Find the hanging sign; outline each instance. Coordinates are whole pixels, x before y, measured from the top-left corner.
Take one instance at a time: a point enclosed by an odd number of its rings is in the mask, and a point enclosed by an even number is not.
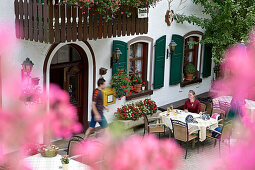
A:
[[[148,16],[148,8],[138,8],[138,18],[147,18]]]

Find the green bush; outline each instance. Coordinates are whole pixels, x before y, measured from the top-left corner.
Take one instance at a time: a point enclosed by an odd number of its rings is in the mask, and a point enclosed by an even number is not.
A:
[[[191,74],[195,74],[196,70],[195,66],[192,64],[190,63],[186,65],[184,69],[184,73]]]

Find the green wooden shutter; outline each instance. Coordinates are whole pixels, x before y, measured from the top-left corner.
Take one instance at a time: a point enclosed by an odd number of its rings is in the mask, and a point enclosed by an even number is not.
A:
[[[127,43],[126,43],[122,41],[114,40],[113,43],[113,50],[112,48],[113,52],[114,52],[116,48],[119,48],[122,53],[118,62],[118,65],[117,63],[113,63],[112,71],[112,75],[114,75],[117,71],[117,69],[124,69],[122,70],[127,71]]]
[[[211,72],[212,56],[212,46],[208,44],[205,44],[204,47],[204,53],[203,66],[203,70],[202,74],[203,78],[205,78],[211,76]]]
[[[183,57],[184,39],[183,37],[179,35],[173,34],[172,37],[172,39],[177,45],[173,54],[171,57],[170,72],[170,79],[169,84],[171,85],[175,85],[180,83],[182,78],[182,71]]]
[[[164,86],[164,76],[165,60],[165,56],[166,40],[166,36],[163,36],[156,41],[155,54],[155,58],[154,75],[154,89],[158,89]]]

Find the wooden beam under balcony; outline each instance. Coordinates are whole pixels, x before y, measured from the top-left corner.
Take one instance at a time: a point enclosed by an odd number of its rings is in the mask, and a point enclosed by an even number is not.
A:
[[[117,37],[137,34],[146,34],[148,31],[148,18],[138,19],[137,15],[137,11],[134,7],[129,9],[132,13],[130,17],[127,17],[126,14],[121,14],[119,11],[114,17],[109,11],[108,15],[113,17],[113,19],[107,22],[105,18],[103,17],[92,8],[91,10],[85,10],[72,6],[58,5],[58,0],[14,0],[15,10],[16,38],[39,42],[50,43],[57,43],[74,41],[78,40],[82,41],[105,38]]]

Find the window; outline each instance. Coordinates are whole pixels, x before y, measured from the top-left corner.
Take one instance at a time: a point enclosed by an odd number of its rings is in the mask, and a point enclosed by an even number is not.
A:
[[[181,87],[183,87],[190,84],[202,82],[202,80],[200,77],[201,70],[202,52],[202,47],[200,43],[199,45],[199,41],[203,38],[203,33],[198,31],[192,31],[192,32],[186,34],[184,37],[183,64],[183,71],[182,78]],[[190,69],[187,70],[191,71],[193,70],[195,71],[194,74],[186,74],[185,72],[185,68],[187,65],[188,63]],[[192,69],[190,64],[192,64],[193,65],[195,69]]]
[[[130,47],[129,65],[129,75],[132,76],[139,75],[143,80],[144,82],[145,78],[145,74],[148,73],[145,71],[147,55],[146,49],[147,51],[147,45],[148,44],[139,42],[139,43],[132,44]]]
[[[76,49],[71,46],[67,45],[66,45],[62,47],[56,52],[56,53],[53,58],[51,64],[56,64],[72,62],[80,61],[81,59],[81,57],[79,53]]]
[[[194,44],[190,45],[189,43],[199,42],[199,37],[195,36],[190,36],[192,37],[189,37],[185,39],[184,54],[184,66],[188,64],[188,63],[192,63],[195,66],[197,66],[198,58],[198,48],[199,44]]]

